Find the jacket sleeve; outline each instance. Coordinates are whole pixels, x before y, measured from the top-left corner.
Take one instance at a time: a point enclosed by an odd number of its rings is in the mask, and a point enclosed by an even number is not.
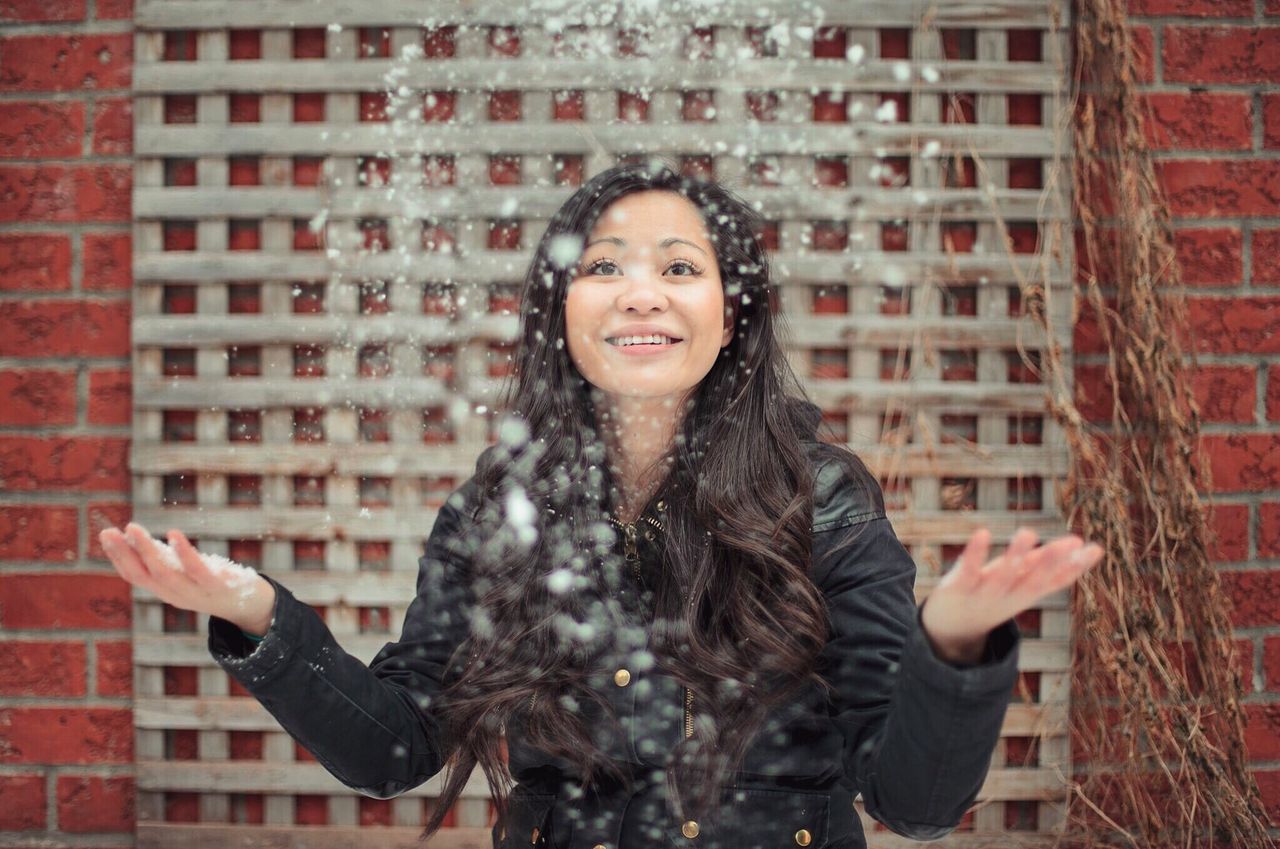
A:
[[[442,737],[436,702],[452,652],[467,637],[470,610],[469,563],[462,537],[461,497],[456,491],[439,512],[419,563],[416,597],[408,607],[400,641],[386,644],[368,666],[342,649],[320,616],[270,576],[263,575],[276,589],[274,620],[256,649],[233,622],[210,616],[208,646],[216,662],[263,704],[281,726],[343,784],[371,798],[390,799],[414,788],[441,771],[452,747]]]
[[[822,667],[833,687],[829,710],[844,739],[842,758],[844,772],[861,793],[868,813],[896,833],[917,840],[935,840],[954,830],[981,789],[1016,680],[1019,636],[1016,624],[1010,619],[989,633],[983,659],[971,666],[956,666],[936,656],[923,630],[913,591],[916,568],[881,509],[859,508],[842,483],[823,506],[815,493],[815,515],[822,511],[829,520],[814,529],[815,580],[828,603],[832,632],[822,656]],[[831,519],[833,506],[848,504],[845,520]]]

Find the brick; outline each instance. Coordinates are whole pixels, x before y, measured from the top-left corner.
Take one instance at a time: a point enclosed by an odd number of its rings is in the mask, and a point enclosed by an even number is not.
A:
[[[129,165],[17,165],[0,167],[0,221],[25,222],[125,222],[130,219],[132,171]]]
[[[0,559],[69,563],[78,560],[78,511],[76,507],[49,505],[14,505],[0,506]],[[14,584],[10,576],[5,582]],[[0,599],[5,594],[0,588]]]
[[[1280,702],[1271,704],[1250,704],[1244,706],[1246,723],[1245,742],[1249,760],[1271,760],[1280,759]]]
[[[1127,7],[1129,15],[1136,16],[1232,17],[1253,17],[1253,0],[1129,0]]]
[[[98,538],[99,532],[108,527],[123,528],[132,518],[131,506],[127,503],[102,503],[90,503],[88,510],[88,526],[89,550],[87,554],[89,558],[107,561],[108,557],[102,549]]]
[[[123,299],[112,301],[52,301],[26,300],[10,304],[0,314],[0,356],[105,356],[124,357],[130,353],[130,304]]]
[[[97,155],[110,156],[127,156],[133,152],[133,121],[132,100],[128,98],[105,98],[96,102],[93,119],[93,153]]]
[[[132,34],[87,34],[10,36],[5,39],[5,50],[0,53],[0,91],[96,91],[130,88],[133,50]]]
[[[1175,247],[1182,283],[1190,285],[1228,285],[1240,283],[1242,279],[1243,259],[1243,237],[1239,228],[1185,228],[1175,231]]]
[[[1187,299],[1188,316],[1197,350],[1212,353],[1276,353],[1280,351],[1280,297],[1194,297]]]
[[[0,708],[0,763],[67,764],[129,764],[133,758],[132,712],[127,709],[73,707]]]
[[[1077,319],[1073,327],[1073,347],[1076,353],[1080,354],[1103,353],[1107,351],[1105,340],[1098,322],[1098,317],[1092,304],[1082,296],[1079,302]],[[1115,307],[1114,299],[1104,298],[1104,305],[1111,310]]]
[[[1263,148],[1272,149],[1280,148],[1280,93],[1263,93],[1262,98]]]
[[[1218,26],[1187,26],[1169,25],[1164,28],[1163,64],[1165,82],[1260,84],[1271,84],[1280,74],[1280,27]]]
[[[88,420],[89,424],[106,425],[128,425],[131,421],[131,376],[129,371],[124,369],[106,369],[89,372]]]
[[[128,641],[97,641],[96,646],[97,661],[96,668],[97,695],[105,697],[129,697],[133,696],[132,681],[133,672],[132,661],[132,644]]]
[[[1131,46],[1134,57],[1134,63],[1135,77],[1139,83],[1149,84],[1155,82],[1155,42],[1152,28],[1144,25],[1134,24],[1130,26]]]
[[[71,245],[68,237],[62,235],[22,233],[0,235],[0,291],[25,292],[49,292],[69,290],[71,285]]]
[[[59,775],[57,781],[56,790],[58,825],[60,831],[77,833],[96,832],[133,832],[136,792],[133,777],[105,777],[90,775]]]
[[[1258,557],[1270,559],[1280,558],[1280,503],[1263,503],[1259,505],[1258,530]]]
[[[1280,597],[1280,570],[1225,571],[1220,573],[1223,589],[1232,602],[1232,621],[1236,627],[1256,627],[1274,625],[1280,617],[1280,610],[1276,610],[1275,599]]]
[[[1280,229],[1254,229],[1252,241],[1252,267],[1254,285],[1280,285]]]
[[[1144,128],[1148,142],[1152,148],[1159,150],[1252,150],[1251,96],[1244,94],[1210,93],[1153,93],[1142,96],[1148,111],[1145,115]]]
[[[1170,215],[1185,217],[1246,216],[1280,216],[1280,160],[1217,160],[1195,159],[1157,162],[1157,178],[1167,198]]]
[[[1280,364],[1274,364],[1268,369],[1265,396],[1266,417],[1268,421],[1280,421]]]
[[[34,491],[71,490],[79,492],[127,491],[130,483],[128,464],[129,440],[124,437],[64,436],[40,437],[0,437],[0,477],[7,491]]]
[[[1258,787],[1262,803],[1270,825],[1274,827],[1280,826],[1280,770],[1255,768],[1250,771]],[[1280,0],[1271,0],[1275,4],[1280,5]]]
[[[0,626],[9,629],[65,629],[74,628],[108,630],[128,629],[131,621],[131,595],[129,584],[112,572],[8,573],[0,584]]]
[[[26,369],[0,371],[0,397],[6,398],[6,403],[0,406],[0,425],[30,426],[43,425],[68,425],[76,422],[76,376],[74,372],[60,370]]]
[[[96,18],[100,20],[131,20],[133,16],[133,0],[97,0],[95,6]]]
[[[86,17],[86,7],[85,0],[0,0],[0,22],[64,22],[83,21]]]
[[[42,774],[0,775],[0,799],[4,799],[4,804],[0,806],[0,831],[22,831],[43,830],[47,828],[45,778]]]
[[[1105,366],[1094,364],[1083,364],[1075,366],[1074,377],[1075,403],[1080,413],[1087,421],[1100,423],[1110,421],[1112,410],[1110,383]]]
[[[1274,489],[1280,484],[1280,433],[1234,433],[1236,434],[1204,436],[1202,440],[1211,468],[1214,492],[1253,492]]]
[[[85,130],[85,108],[83,102],[13,101],[5,104],[4,110],[0,111],[0,159],[21,159],[77,157],[83,153],[82,142]]]
[[[1215,502],[1209,516],[1209,527],[1213,535],[1210,546],[1209,557],[1214,563],[1242,562],[1248,559],[1248,552],[1250,511],[1247,504],[1224,504]]]
[[[1263,641],[1262,676],[1264,690],[1268,692],[1280,692],[1280,636],[1267,636]]]
[[[1240,423],[1252,423],[1254,419],[1254,409],[1256,401],[1256,372],[1252,366],[1212,366],[1199,366],[1192,375],[1192,388],[1205,422]]]
[[[83,642],[19,640],[0,640],[0,696],[83,697],[86,693],[86,649]]]
[[[131,238],[129,232],[115,233],[86,233],[83,237],[83,265],[82,288],[87,291],[129,291],[132,285],[131,252]]]

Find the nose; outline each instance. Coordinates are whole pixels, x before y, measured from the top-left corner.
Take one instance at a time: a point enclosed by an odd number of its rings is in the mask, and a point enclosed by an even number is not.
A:
[[[632,311],[645,312],[665,309],[668,303],[667,297],[663,291],[663,282],[659,274],[649,267],[637,267],[627,270],[625,278],[627,282],[617,300],[617,308],[622,312]]]

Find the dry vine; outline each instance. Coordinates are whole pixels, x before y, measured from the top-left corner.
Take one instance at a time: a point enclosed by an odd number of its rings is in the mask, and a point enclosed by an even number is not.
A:
[[[1071,529],[1105,546],[1107,555],[1072,594],[1076,638],[1071,731],[1077,766],[1059,846],[1186,847],[1204,845],[1272,847],[1265,810],[1247,763],[1240,699],[1244,686],[1233,649],[1229,604],[1209,557],[1211,530],[1202,494],[1210,490],[1207,462],[1199,453],[1200,414],[1188,380],[1195,364],[1170,228],[1144,135],[1135,54],[1122,0],[1077,0],[1072,30],[1072,101],[1059,113],[1070,126],[1074,161],[1060,162],[1046,178],[1047,189],[1069,168],[1074,190],[1074,220],[1082,232],[1081,285],[1106,356],[1107,426],[1088,420],[1074,399],[1072,366],[1056,343],[1048,308],[1050,259],[1043,261],[1044,283],[1023,286],[1025,307],[1046,331],[1040,366],[1053,414],[1063,431],[1072,460],[1060,499]],[[1042,251],[1063,256],[1070,226]]]

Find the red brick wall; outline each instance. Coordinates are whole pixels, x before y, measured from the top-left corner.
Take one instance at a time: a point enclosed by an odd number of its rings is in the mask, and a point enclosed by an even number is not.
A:
[[[133,808],[129,594],[95,545],[97,529],[129,519],[129,253],[131,0],[0,0],[0,78],[0,489],[0,799],[0,844],[21,838],[86,839],[104,847],[132,844]],[[1205,439],[1214,464],[1220,565],[1236,603],[1237,636],[1251,667],[1249,747],[1274,820],[1280,820],[1280,378],[1280,122],[1280,0],[1130,0],[1141,42],[1149,55],[1144,77],[1156,118],[1151,128],[1169,198],[1204,363],[1195,383],[1206,416]]]
[[[1252,670],[1252,687],[1246,695],[1249,752],[1274,825],[1280,825],[1280,357],[1280,117],[1280,0],[1129,0],[1132,22],[1149,51],[1143,82],[1154,113],[1148,135],[1159,152],[1157,167],[1177,232],[1178,256],[1190,292],[1189,309],[1202,366],[1193,383],[1204,414],[1203,440],[1212,466],[1217,529],[1221,538],[1215,557],[1235,606],[1237,644],[1246,654],[1246,668]]]
[[[123,0],[0,0],[0,99],[0,426],[0,798],[0,846],[40,837],[105,846],[133,845],[134,799],[129,591],[95,545],[97,528],[128,519],[130,214],[132,2]]]

